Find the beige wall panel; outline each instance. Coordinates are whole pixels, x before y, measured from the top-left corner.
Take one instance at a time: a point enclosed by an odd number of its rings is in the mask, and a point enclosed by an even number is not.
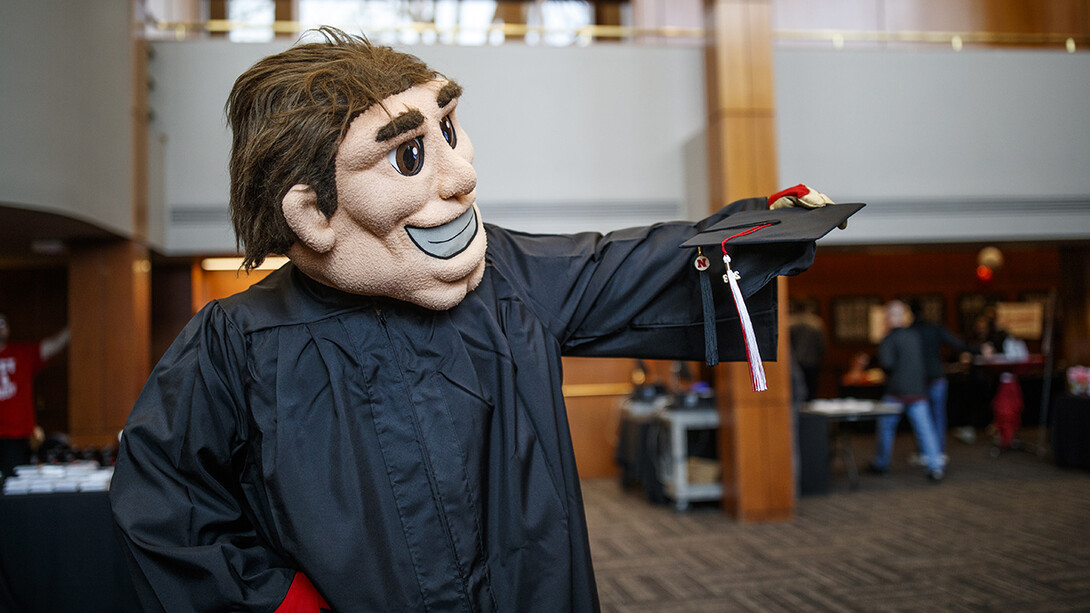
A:
[[[624,396],[569,397],[565,401],[578,472],[581,479],[615,477],[619,472],[614,460],[617,444],[617,438],[620,416],[618,405]]]
[[[631,387],[631,377],[636,361],[629,359],[564,357],[563,362],[566,409],[580,478],[614,477],[618,471],[614,461],[620,415],[619,404]]]

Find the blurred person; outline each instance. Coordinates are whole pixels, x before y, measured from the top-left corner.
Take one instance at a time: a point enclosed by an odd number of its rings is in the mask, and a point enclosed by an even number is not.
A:
[[[920,448],[926,460],[926,475],[933,483],[943,480],[945,463],[940,452],[930,413],[927,394],[928,387],[923,345],[920,336],[909,327],[909,310],[903,302],[894,299],[885,306],[885,317],[887,333],[880,343],[878,355],[879,363],[888,376],[883,401],[901,404],[904,409],[902,413],[880,417],[877,422],[875,458],[868,467],[872,473],[883,474],[889,470],[894,438],[902,414],[908,416]]]
[[[972,444],[976,441],[977,431],[988,428],[992,421],[992,400],[996,393],[997,383],[995,376],[982,367],[976,365],[970,370],[969,383],[969,423],[954,429],[954,436],[966,444]],[[985,360],[989,360],[1001,354],[1008,335],[995,322],[994,313],[980,315],[975,318],[966,343],[966,348],[971,355],[980,357]]]
[[[996,324],[995,317],[983,314],[975,318],[971,335],[968,340],[967,347],[970,353],[988,358],[992,357],[1003,352],[1004,345],[1009,335]]]
[[[969,348],[944,326],[924,319],[921,302],[917,300],[909,300],[908,305],[912,315],[912,322],[908,328],[917,333],[922,344],[925,372],[928,382],[928,397],[930,408],[930,413],[937,439],[939,450],[946,463],[945,442],[947,427],[947,415],[946,408],[948,393],[948,384],[942,360],[942,349],[944,345],[952,348],[960,354],[968,353]],[[921,457],[920,462],[925,463]]]
[[[792,305],[789,321],[789,337],[792,359],[801,369],[805,382],[805,401],[813,400],[817,395],[821,367],[824,357],[826,346],[824,324],[820,317],[809,306],[799,305]]]
[[[5,476],[12,476],[15,466],[26,463],[29,457],[31,446],[30,442],[35,433],[36,425],[33,384],[35,376],[42,370],[48,361],[58,354],[68,345],[70,331],[66,327],[56,334],[37,343],[22,343],[10,342],[10,328],[6,316],[0,313],[0,471]]]
[[[1024,406],[1021,388],[1015,375],[1006,371],[1000,375],[996,392],[991,403],[996,431],[996,442],[999,450],[1011,449],[1014,444],[1014,436],[1021,424],[1021,417]]]

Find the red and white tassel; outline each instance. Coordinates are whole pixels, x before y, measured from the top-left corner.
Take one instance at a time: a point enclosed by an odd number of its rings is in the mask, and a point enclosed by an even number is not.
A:
[[[726,272],[723,277],[725,282],[730,286],[741,324],[743,336],[745,344],[753,391],[763,391],[767,389],[767,384],[763,364],[750,317],[741,291],[738,282],[740,275],[737,271],[732,270],[730,266],[731,259],[724,250],[723,260],[726,266]]]

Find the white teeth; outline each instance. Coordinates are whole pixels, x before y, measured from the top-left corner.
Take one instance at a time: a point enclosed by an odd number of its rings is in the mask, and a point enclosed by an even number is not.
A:
[[[410,238],[416,246],[430,256],[442,259],[448,259],[457,255],[466,249],[474,239],[478,229],[475,208],[471,206],[461,215],[453,220],[442,225],[428,228],[409,226],[405,226]]]

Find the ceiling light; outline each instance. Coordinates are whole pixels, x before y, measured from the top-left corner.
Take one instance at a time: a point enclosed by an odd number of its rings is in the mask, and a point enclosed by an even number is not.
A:
[[[201,268],[206,271],[238,271],[242,269],[243,261],[243,257],[214,257],[212,258],[206,258],[201,261]],[[288,262],[288,258],[281,256],[271,256],[265,258],[261,265],[254,268],[254,270],[274,270],[279,268]]]

